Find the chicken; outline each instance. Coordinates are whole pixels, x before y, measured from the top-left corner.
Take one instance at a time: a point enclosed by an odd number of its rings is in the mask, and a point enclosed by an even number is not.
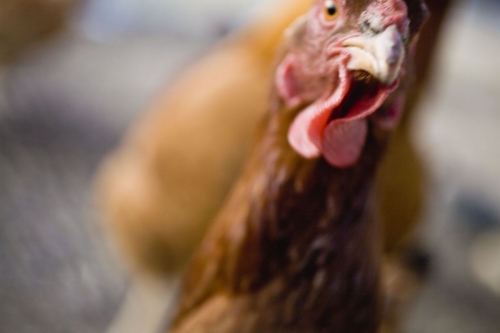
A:
[[[106,226],[135,272],[162,276],[172,274],[183,267],[222,203],[242,166],[250,137],[258,120],[264,112],[274,56],[284,30],[295,18],[306,12],[312,0],[280,0],[250,26],[226,40],[214,51],[184,74],[171,90],[158,101],[144,119],[130,131],[118,151],[108,158],[101,169],[97,182],[98,200]],[[384,250],[396,252],[414,228],[421,208],[424,175],[408,133],[408,111],[394,135],[398,138],[390,146],[377,180],[377,184],[381,197],[381,212],[384,222]],[[433,32],[422,36],[424,47],[416,52],[418,68],[417,84],[422,85],[440,24],[449,0],[438,0],[429,4],[437,12],[431,16],[427,30]],[[414,106],[418,94],[411,93],[409,103]]]
[[[156,103],[144,119],[130,131],[118,151],[105,161],[97,180],[97,202],[103,214],[103,220],[118,246],[124,252],[133,271],[155,276],[173,274],[184,266],[222,203],[242,166],[255,125],[265,112],[274,55],[285,28],[298,16],[306,11],[310,4],[309,0],[280,0],[271,10],[249,27],[231,37],[208,56],[186,72],[160,101]]]
[[[407,85],[404,81],[417,34],[426,16],[425,6],[418,0],[361,1],[357,0],[316,0],[307,15],[298,19],[287,32],[287,43],[275,73],[275,83],[269,108],[259,129],[242,172],[223,207],[193,258],[184,281],[178,309],[170,333],[199,332],[239,333],[264,332],[324,332],[347,333],[387,331],[387,326],[383,326],[385,273],[382,269],[382,241],[379,222],[376,218],[375,176],[392,131],[400,119]]]

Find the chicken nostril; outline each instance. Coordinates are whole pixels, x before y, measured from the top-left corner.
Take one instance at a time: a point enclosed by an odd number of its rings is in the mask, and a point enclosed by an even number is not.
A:
[[[369,17],[371,18],[366,18],[362,20],[359,24],[359,26],[362,32],[368,34],[373,34],[371,35],[377,34],[383,31],[384,27],[381,19],[377,17]]]
[[[369,21],[366,19],[364,20],[362,20],[359,24],[360,30],[364,33],[369,32],[371,30]]]

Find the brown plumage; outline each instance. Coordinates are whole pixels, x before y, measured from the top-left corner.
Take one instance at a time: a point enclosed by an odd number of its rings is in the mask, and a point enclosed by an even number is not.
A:
[[[291,119],[285,119],[280,111],[276,109],[261,132],[240,180],[197,253],[186,278],[180,309],[172,332],[280,332],[330,332],[332,325],[338,327],[338,332],[360,332],[377,325],[380,313],[379,301],[380,230],[373,217],[373,200],[370,185],[386,139],[384,134],[379,138],[371,131],[364,154],[355,167],[346,169],[334,169],[323,159],[305,160],[288,147],[285,134]]]
[[[376,218],[377,201],[374,192],[375,175],[388,141],[390,129],[397,121],[401,98],[407,85],[394,90],[408,64],[407,53],[425,17],[425,10],[419,0],[377,2],[317,0],[305,20],[300,20],[289,34],[289,43],[276,73],[276,91],[272,96],[270,109],[259,130],[242,173],[225,204],[195,255],[185,279],[178,309],[170,333],[197,332],[321,332],[352,333],[389,331],[390,325],[383,326],[385,288],[391,288],[380,268],[391,266],[382,262],[382,241],[379,222]],[[333,3],[340,12],[337,24],[322,20],[323,8]],[[377,51],[367,58],[356,47],[373,50],[366,45],[372,45]],[[366,64],[365,60],[375,58],[379,66]],[[378,70],[387,62],[387,70]],[[370,29],[364,29],[362,22],[366,22]],[[385,274],[395,274],[384,268]]]
[[[265,114],[271,81],[273,60],[284,30],[295,18],[306,11],[310,4],[310,0],[283,0],[270,7],[270,12],[260,17],[251,25],[225,41],[201,61],[190,68],[152,108],[142,120],[132,128],[119,149],[104,162],[97,180],[98,203],[103,213],[104,222],[116,242],[125,255],[131,267],[137,272],[158,275],[170,275],[184,267],[218,210],[241,169],[257,122]]]
[[[78,0],[60,0],[56,1],[50,0],[0,0],[0,63],[10,61],[14,58],[27,47],[61,29],[64,25],[69,12]]]

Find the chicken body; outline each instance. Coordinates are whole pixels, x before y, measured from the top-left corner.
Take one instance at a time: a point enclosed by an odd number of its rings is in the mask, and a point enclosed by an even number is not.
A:
[[[177,314],[170,333],[197,332],[297,332],[326,332],[345,333],[378,332],[382,326],[383,310],[382,241],[379,223],[375,217],[376,197],[372,194],[375,175],[388,141],[390,129],[395,126],[402,110],[400,102],[405,90],[395,88],[403,78],[410,48],[425,17],[425,9],[419,0],[390,0],[386,2],[317,0],[305,18],[300,19],[289,33],[288,49],[276,71],[276,92],[273,96],[269,112],[251,150],[243,172],[196,254],[186,276]]]
[[[103,220],[119,246],[125,254],[131,267],[137,272],[162,276],[173,274],[184,266],[219,209],[242,167],[256,124],[265,112],[271,84],[273,60],[284,30],[295,18],[306,11],[310,4],[309,0],[278,1],[276,7],[250,27],[227,40],[208,56],[184,74],[167,95],[160,99],[141,122],[132,129],[117,152],[105,161],[97,180],[98,202],[103,213]]]

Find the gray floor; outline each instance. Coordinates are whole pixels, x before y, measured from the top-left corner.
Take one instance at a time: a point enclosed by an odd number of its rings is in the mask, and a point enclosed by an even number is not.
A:
[[[228,14],[209,14],[219,21],[207,30],[207,26],[183,28],[182,22],[161,27],[142,24],[147,11],[123,28],[116,28],[108,34],[96,35],[91,28],[109,25],[95,16],[85,22],[86,37],[77,32],[65,32],[34,48],[10,67],[0,70],[0,305],[0,333],[73,332],[153,332],[167,306],[169,288],[164,286],[131,286],[117,258],[102,237],[91,197],[92,177],[99,162],[117,143],[123,132],[159,91],[190,63],[207,51],[215,38],[235,24]],[[485,258],[480,241],[484,235],[496,236],[500,227],[500,132],[498,128],[500,121],[500,24],[497,18],[500,6],[492,2],[460,1],[452,11],[431,85],[415,122],[414,135],[430,173],[428,204],[422,229],[423,240],[433,257],[430,276],[407,319],[406,332],[417,333],[433,332],[478,333],[500,332],[500,298],[490,288],[500,276],[493,273],[500,263],[493,259],[481,265],[481,273],[474,269],[477,258]],[[241,13],[242,5],[232,7],[233,13]]]

